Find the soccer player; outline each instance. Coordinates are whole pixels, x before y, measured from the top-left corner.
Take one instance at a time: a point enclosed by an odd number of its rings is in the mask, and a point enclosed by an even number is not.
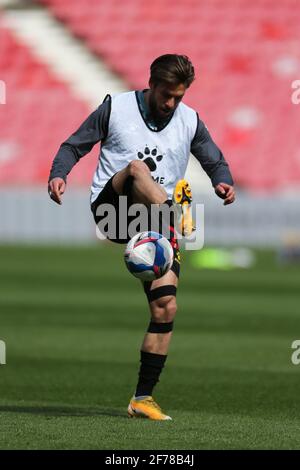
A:
[[[94,176],[91,189],[91,209],[96,223],[104,219],[97,210],[104,203],[113,204],[118,214],[120,197],[126,195],[131,203],[136,202],[150,207],[152,203],[158,205],[166,203],[191,207],[191,189],[184,177],[190,153],[194,155],[210,178],[217,195],[224,200],[224,205],[234,203],[235,195],[231,173],[222,153],[213,141],[207,129],[195,110],[182,103],[186,91],[194,80],[194,68],[190,60],[185,55],[167,54],[155,59],[150,68],[149,89],[128,92],[106,97],[104,101],[60,147],[51,167],[48,189],[50,196],[56,203],[61,204],[66,185],[66,177],[76,163],[89,152],[96,143],[101,142],[99,161]],[[150,308],[151,319],[141,347],[140,368],[137,386],[128,407],[128,415],[132,417],[145,417],[156,420],[167,420],[171,418],[163,412],[152,397],[154,387],[158,381],[166,360],[173,329],[173,323],[176,312],[176,292],[178,284],[180,263],[178,246],[175,234],[170,240],[174,250],[174,260],[172,268],[161,278],[144,284],[144,289]],[[192,223],[190,212],[186,211],[182,223],[182,233],[186,235],[191,233]],[[113,242],[126,243],[128,239],[119,239],[117,235],[109,238]]]

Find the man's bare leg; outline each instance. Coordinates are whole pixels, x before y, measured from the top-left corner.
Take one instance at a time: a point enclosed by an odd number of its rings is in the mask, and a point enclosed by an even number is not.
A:
[[[147,332],[144,338],[141,348],[141,365],[138,384],[136,390],[136,396],[142,397],[145,395],[151,395],[153,387],[157,381],[166,359],[172,335],[172,323],[176,313],[176,299],[175,295],[165,295],[153,301],[150,301],[151,323],[154,327],[154,331],[160,332]],[[152,179],[150,170],[145,163],[138,161],[133,161],[129,165],[114,176],[112,183],[114,190],[120,195],[124,193],[124,186],[128,177],[132,177],[131,195],[134,202],[147,205],[164,203],[168,198],[167,194],[163,188]],[[152,290],[165,286],[177,287],[178,280],[176,275],[170,270],[166,275],[159,279],[152,282],[151,289]],[[166,324],[167,332],[162,331],[161,324]],[[169,419],[169,417],[162,414],[158,419]],[[132,400],[129,407],[131,417],[133,403]],[[154,413],[158,413],[155,408]],[[153,331],[153,327],[149,330]]]
[[[167,200],[167,194],[163,188],[152,179],[150,170],[145,163],[138,161],[132,161],[129,165],[114,176],[112,183],[113,187],[118,194],[122,194],[125,182],[129,176],[133,176],[133,184],[132,188],[134,201],[148,205],[155,204],[161,204]],[[176,311],[176,298],[173,296],[165,296],[150,303],[150,308],[152,321],[157,322],[165,323],[173,321]],[[142,346],[142,350],[146,352],[150,352],[158,354],[167,354],[168,349],[172,334],[172,332],[163,334],[159,333],[146,333]],[[170,270],[166,275],[159,279],[152,282],[151,290],[166,285],[172,285],[177,286],[177,276]]]
[[[176,297],[171,295],[162,297],[150,303],[151,321],[159,323],[168,323],[174,320],[177,308],[176,301]],[[157,354],[167,355],[172,335],[172,331],[167,333],[146,333],[142,345],[141,350]],[[152,282],[151,286],[151,290],[155,289],[162,286],[171,285],[177,287],[178,283],[178,279],[172,270],[161,278]]]
[[[112,181],[113,188],[118,194],[122,194],[125,182],[129,176],[133,176],[133,184],[132,188],[134,201],[148,205],[155,204],[161,204],[167,200],[167,194],[163,188],[152,179],[150,170],[145,163],[138,161],[133,161],[125,168],[117,173],[114,177]],[[171,322],[176,313],[176,300],[174,296],[165,296],[150,303],[150,308],[152,321],[161,322]],[[167,354],[168,349],[172,334],[171,332],[165,334],[155,333],[146,333],[142,347],[142,351],[151,352],[159,354]],[[152,282],[151,289],[166,285],[172,285],[177,286],[177,276],[170,270],[166,275],[159,279]]]
[[[172,335],[173,322],[176,312],[176,293],[173,295],[164,295],[152,301],[149,295],[151,315],[151,322],[148,330],[144,338],[141,349],[141,364],[139,374],[139,378],[135,393],[135,397],[130,404],[131,408],[139,409],[145,406],[144,397],[151,396],[153,389],[158,381],[162,370],[165,364]],[[177,287],[178,279],[176,275],[170,270],[166,275],[159,279],[152,282],[150,292],[160,292],[156,290],[162,287]],[[146,403],[146,407],[151,417],[152,404]],[[157,419],[170,419],[163,414]]]

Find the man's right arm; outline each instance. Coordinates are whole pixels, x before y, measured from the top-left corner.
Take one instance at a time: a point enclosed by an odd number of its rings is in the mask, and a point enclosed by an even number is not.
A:
[[[84,156],[91,151],[95,144],[105,139],[107,135],[111,106],[111,100],[109,96],[82,124],[77,131],[70,136],[66,141],[62,143],[54,159],[48,180],[49,184],[48,189],[50,196],[55,202],[61,204],[61,196],[65,189],[67,176],[78,161]]]

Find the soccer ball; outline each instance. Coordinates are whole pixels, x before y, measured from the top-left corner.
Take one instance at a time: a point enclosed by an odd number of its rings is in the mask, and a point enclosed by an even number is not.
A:
[[[156,232],[150,231],[146,231],[136,235],[129,241],[125,250],[124,257],[127,268],[134,276],[144,281],[151,281],[159,278],[166,274],[171,267],[173,262],[173,250],[171,245],[167,238]]]

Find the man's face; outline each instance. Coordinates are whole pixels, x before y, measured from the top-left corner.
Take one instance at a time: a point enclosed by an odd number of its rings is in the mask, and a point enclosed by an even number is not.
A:
[[[165,84],[159,84],[155,85],[150,82],[150,87],[149,104],[151,112],[154,118],[158,120],[166,120],[175,110],[185,94],[186,88],[184,84],[175,85]]]

